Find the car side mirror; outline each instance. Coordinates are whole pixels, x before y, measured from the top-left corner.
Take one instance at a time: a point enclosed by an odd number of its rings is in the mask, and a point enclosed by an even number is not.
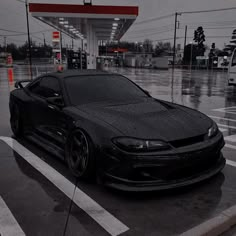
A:
[[[16,82],[14,87],[17,89],[19,88],[19,84],[20,83]]]
[[[64,107],[64,103],[62,97],[61,96],[58,96],[54,97],[50,97],[45,100],[50,104],[60,108]]]
[[[33,81],[31,80],[19,80],[21,81],[17,81],[15,84],[15,88],[23,88],[25,87],[21,84],[25,83],[29,83]]]

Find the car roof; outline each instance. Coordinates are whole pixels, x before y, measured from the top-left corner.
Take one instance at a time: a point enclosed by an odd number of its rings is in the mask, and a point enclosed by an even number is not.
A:
[[[55,72],[47,74],[45,75],[48,76],[54,76],[62,79],[67,77],[76,76],[93,75],[115,75],[115,73],[112,73],[104,71],[88,69],[86,70],[67,70],[60,72]]]

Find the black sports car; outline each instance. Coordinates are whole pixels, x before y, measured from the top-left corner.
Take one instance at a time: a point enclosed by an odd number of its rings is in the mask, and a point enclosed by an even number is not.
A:
[[[144,90],[128,79],[121,75],[90,70],[83,71],[71,71],[57,72],[41,76],[31,81],[20,81],[16,83],[16,89],[10,94],[10,110],[11,116],[10,121],[12,130],[16,137],[24,136],[41,146],[48,151],[64,159],[67,163],[73,175],[83,179],[95,176],[107,186],[125,191],[144,191],[165,189],[183,186],[195,183],[211,177],[221,171],[225,164],[221,151],[224,145],[224,139],[216,124],[204,114],[186,107],[153,98]],[[30,82],[24,87],[22,82]]]

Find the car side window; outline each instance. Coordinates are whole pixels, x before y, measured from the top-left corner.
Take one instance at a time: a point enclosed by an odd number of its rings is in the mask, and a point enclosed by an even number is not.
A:
[[[30,89],[31,92],[39,96],[46,98],[52,97],[56,97],[61,95],[61,92],[58,79],[54,77],[52,77],[46,76],[48,77],[43,77],[42,79],[31,86]]]

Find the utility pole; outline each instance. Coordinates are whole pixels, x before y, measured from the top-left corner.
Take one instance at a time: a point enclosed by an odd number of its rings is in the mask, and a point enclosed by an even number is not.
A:
[[[80,57],[80,68],[82,71],[83,67],[83,39],[81,39],[81,44]]]
[[[188,28],[186,24],[185,29],[185,34],[184,47],[184,56],[185,54],[185,50],[187,37],[187,30]]]
[[[174,39],[173,54],[173,69],[174,69],[176,54],[176,41],[177,27],[178,19],[178,15],[182,15],[180,13],[176,12],[175,15],[175,26],[174,35]]]
[[[184,48],[184,50],[186,46],[187,34],[187,30],[188,28],[186,24],[185,29],[185,35]]]
[[[29,57],[30,73],[31,79],[33,78],[32,73],[32,60],[31,47],[30,34],[29,29],[29,25],[28,10],[28,0],[25,0],[26,14],[27,26],[28,42]]]

